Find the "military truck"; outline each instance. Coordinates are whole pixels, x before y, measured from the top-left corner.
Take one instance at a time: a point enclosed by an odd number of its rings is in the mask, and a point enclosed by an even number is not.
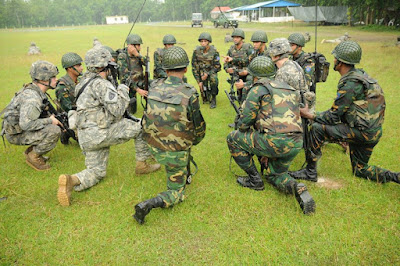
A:
[[[202,13],[192,13],[192,20],[191,27],[195,26],[196,25],[200,25],[200,27],[203,27],[202,18]]]
[[[234,17],[229,13],[223,13],[221,12],[216,19],[212,20],[213,23],[215,28],[219,27],[217,26],[222,26],[223,28],[227,28],[232,27],[237,28],[238,26],[238,20],[234,19]]]

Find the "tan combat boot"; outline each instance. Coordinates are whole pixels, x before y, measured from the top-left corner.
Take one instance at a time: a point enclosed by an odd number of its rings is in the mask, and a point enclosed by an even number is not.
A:
[[[146,161],[136,161],[136,166],[135,173],[139,175],[142,174],[147,174],[153,172],[154,172],[160,169],[161,165],[159,164],[147,164]]]
[[[26,163],[30,166],[36,170],[40,171],[47,170],[51,168],[50,166],[45,160],[42,156],[34,152],[32,148],[26,155]]]
[[[24,152],[24,155],[26,159],[29,157],[27,156],[29,152],[31,152],[33,148],[33,146],[29,146]],[[45,162],[49,161],[50,158],[46,156],[43,156],[42,154],[42,158],[43,158]]]
[[[69,206],[71,203],[71,193],[73,189],[73,187],[80,184],[80,182],[77,176],[64,174],[59,176],[59,182],[58,180],[59,188],[57,194],[58,202],[59,200],[60,205],[65,206]]]

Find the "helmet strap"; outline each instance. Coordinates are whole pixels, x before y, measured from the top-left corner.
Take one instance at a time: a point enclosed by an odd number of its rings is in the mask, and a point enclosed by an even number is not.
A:
[[[79,75],[77,76],[82,76],[82,72],[80,72],[74,67],[76,66],[72,66],[73,70]]]

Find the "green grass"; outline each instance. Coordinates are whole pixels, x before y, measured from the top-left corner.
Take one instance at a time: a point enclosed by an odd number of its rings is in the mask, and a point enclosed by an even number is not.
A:
[[[155,209],[147,216],[145,225],[141,226],[132,219],[133,207],[136,203],[154,196],[166,188],[165,171],[143,176],[135,176],[134,146],[132,141],[112,148],[106,178],[96,186],[84,192],[73,194],[73,205],[67,208],[59,206],[56,197],[58,175],[65,173],[73,174],[84,169],[84,157],[76,142],[69,146],[58,145],[50,154],[52,169],[46,172],[36,172],[25,163],[22,153],[26,147],[9,145],[0,149],[0,197],[8,196],[8,200],[0,202],[0,264],[178,264],[182,265],[203,264],[310,264],[314,265],[381,264],[399,264],[400,228],[400,186],[393,183],[382,185],[352,177],[349,159],[337,145],[327,145],[323,150],[324,155],[319,165],[319,175],[342,185],[341,189],[330,189],[311,183],[306,183],[317,204],[317,213],[312,216],[303,216],[294,197],[283,195],[267,184],[265,191],[258,192],[238,187],[234,176],[229,170],[229,154],[225,139],[230,130],[227,126],[235,116],[223,92],[228,86],[225,73],[220,72],[220,91],[217,109],[210,110],[207,105],[202,105],[202,111],[207,123],[206,138],[192,150],[200,169],[187,191],[188,200],[170,209]],[[94,37],[98,37],[101,42],[114,48],[121,47],[130,26],[90,26],[37,30],[0,30],[0,108],[4,107],[23,83],[30,82],[28,74],[31,63],[40,59],[48,60],[57,64],[62,76],[61,55],[71,51],[79,53],[82,57],[91,46]],[[368,32],[341,26],[339,27],[319,27],[318,50],[326,55],[329,61],[334,62],[330,53],[334,44],[319,44],[322,39],[336,38],[346,32],[361,44],[363,51],[362,67],[373,77],[377,79],[385,91],[387,106],[383,137],[374,150],[370,163],[394,170],[400,171],[399,86],[400,75],[398,65],[400,58],[399,48],[386,45],[397,36],[393,33]],[[230,46],[222,41],[227,29],[174,27],[170,22],[166,27],[137,24],[133,32],[142,35],[144,47],[149,46],[152,55],[166,33],[173,33],[191,57],[199,34],[206,30],[212,34],[215,45],[223,56]],[[286,37],[293,31],[313,33],[313,27],[304,24],[286,25],[249,24],[243,24],[248,41],[254,29],[266,29],[269,38]],[[330,107],[335,96],[339,74],[331,70],[328,81],[318,86],[317,110],[324,110]],[[44,53],[40,56],[26,56],[30,41],[35,41]],[[302,153],[293,162],[291,169],[299,169],[305,159]],[[233,162],[232,171],[241,175],[240,169]],[[194,81],[190,68],[187,77],[192,85]],[[305,50],[314,50],[313,40]]]

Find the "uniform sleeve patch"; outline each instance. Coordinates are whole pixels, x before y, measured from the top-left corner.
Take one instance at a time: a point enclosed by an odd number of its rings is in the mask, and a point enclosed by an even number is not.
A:
[[[311,71],[311,67],[309,66],[307,66],[305,70],[307,71],[305,72],[310,72]]]
[[[110,89],[108,89],[106,93],[105,101],[109,103],[113,103],[117,102],[117,93],[114,91]]]

